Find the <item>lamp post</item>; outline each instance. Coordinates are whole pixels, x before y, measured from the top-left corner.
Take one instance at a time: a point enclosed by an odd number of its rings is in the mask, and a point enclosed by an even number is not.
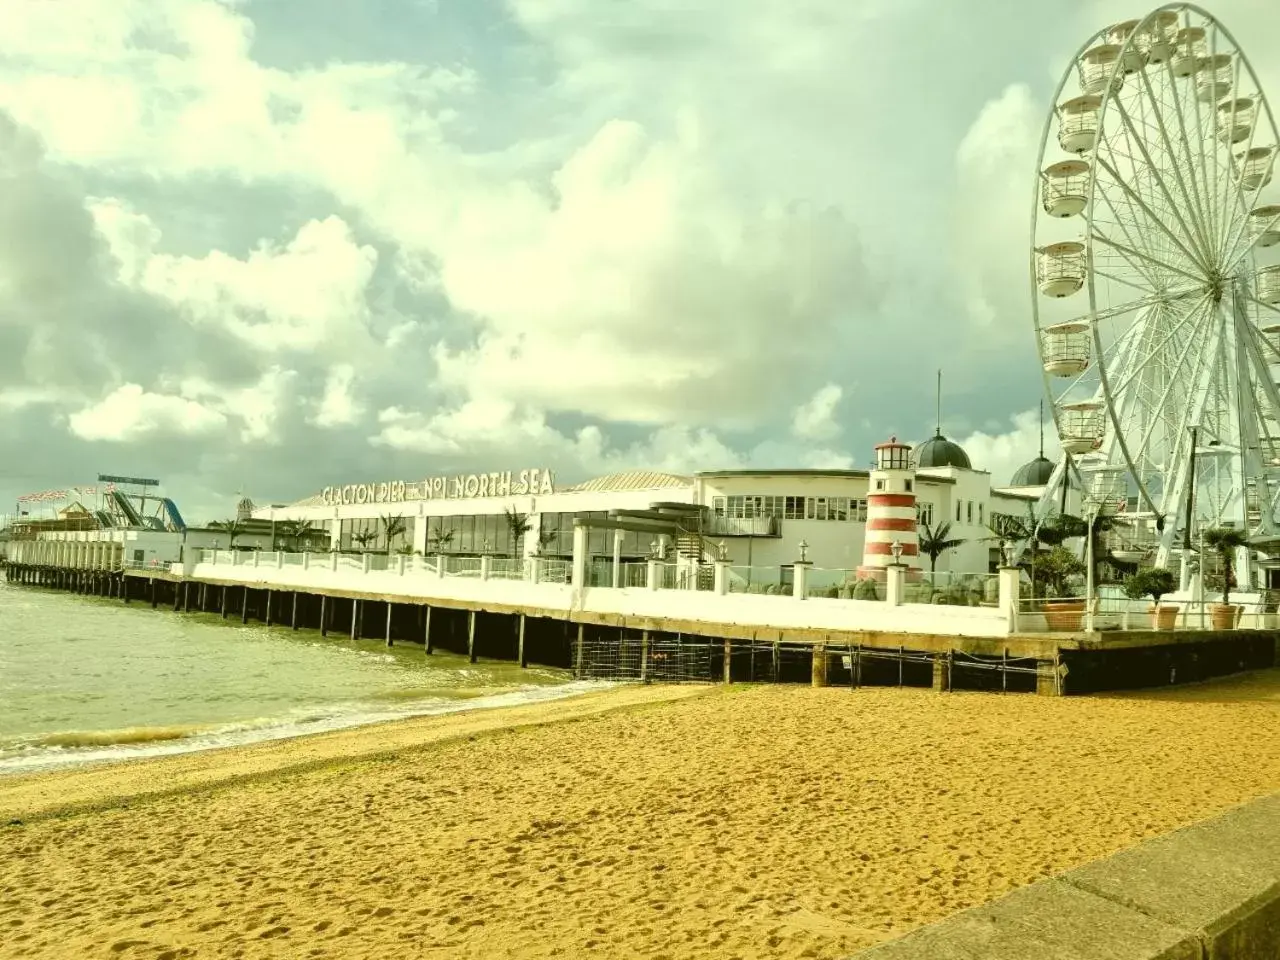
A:
[[[893,556],[895,566],[901,566],[900,559],[903,549],[900,539],[895,538],[891,545],[891,552]]]
[[[800,552],[800,563],[807,563],[807,551],[809,546],[806,540],[802,539],[798,544],[798,548]]]
[[[1087,526],[1086,539],[1086,597],[1085,630],[1088,634],[1094,632],[1094,552],[1093,529],[1097,514],[1097,507],[1093,504],[1089,504],[1086,511],[1086,522]]]

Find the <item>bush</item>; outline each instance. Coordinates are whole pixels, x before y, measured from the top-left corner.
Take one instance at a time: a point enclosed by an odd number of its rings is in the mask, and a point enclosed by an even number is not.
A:
[[[1145,596],[1151,597],[1154,605],[1158,606],[1160,597],[1177,589],[1177,582],[1172,572],[1161,568],[1145,568],[1126,578],[1122,585],[1125,596],[1131,599],[1139,599]]]
[[[877,581],[866,579],[857,581],[854,587],[853,596],[854,600],[877,601],[882,599]]]

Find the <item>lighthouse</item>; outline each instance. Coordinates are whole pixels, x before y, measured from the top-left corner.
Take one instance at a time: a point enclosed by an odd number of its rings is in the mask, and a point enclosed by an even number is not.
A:
[[[914,467],[911,446],[891,437],[889,441],[875,446],[875,465],[869,477],[867,522],[862,563],[857,572],[859,578],[882,580],[886,577],[885,567],[898,562],[908,567],[907,576],[913,580],[920,577],[920,568]]]

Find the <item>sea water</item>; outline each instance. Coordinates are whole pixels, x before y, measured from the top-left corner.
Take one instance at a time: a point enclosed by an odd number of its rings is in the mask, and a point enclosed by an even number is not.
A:
[[[505,705],[570,695],[583,688],[564,671],[496,662],[469,663],[465,657],[437,652],[427,656],[421,645],[384,643],[282,628],[228,623],[216,615],[185,613],[0,583],[0,775],[76,763],[187,751],[323,731],[401,717]]]

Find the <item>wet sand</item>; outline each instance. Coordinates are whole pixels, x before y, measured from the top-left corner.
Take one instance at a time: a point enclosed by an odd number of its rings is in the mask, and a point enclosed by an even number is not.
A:
[[[836,957],[1280,788],[1280,671],[1190,688],[1124,697],[1062,699],[890,689],[730,688],[624,688],[570,701],[404,722],[295,741],[0,782],[0,826],[0,874],[0,941],[5,957],[670,957]]]

